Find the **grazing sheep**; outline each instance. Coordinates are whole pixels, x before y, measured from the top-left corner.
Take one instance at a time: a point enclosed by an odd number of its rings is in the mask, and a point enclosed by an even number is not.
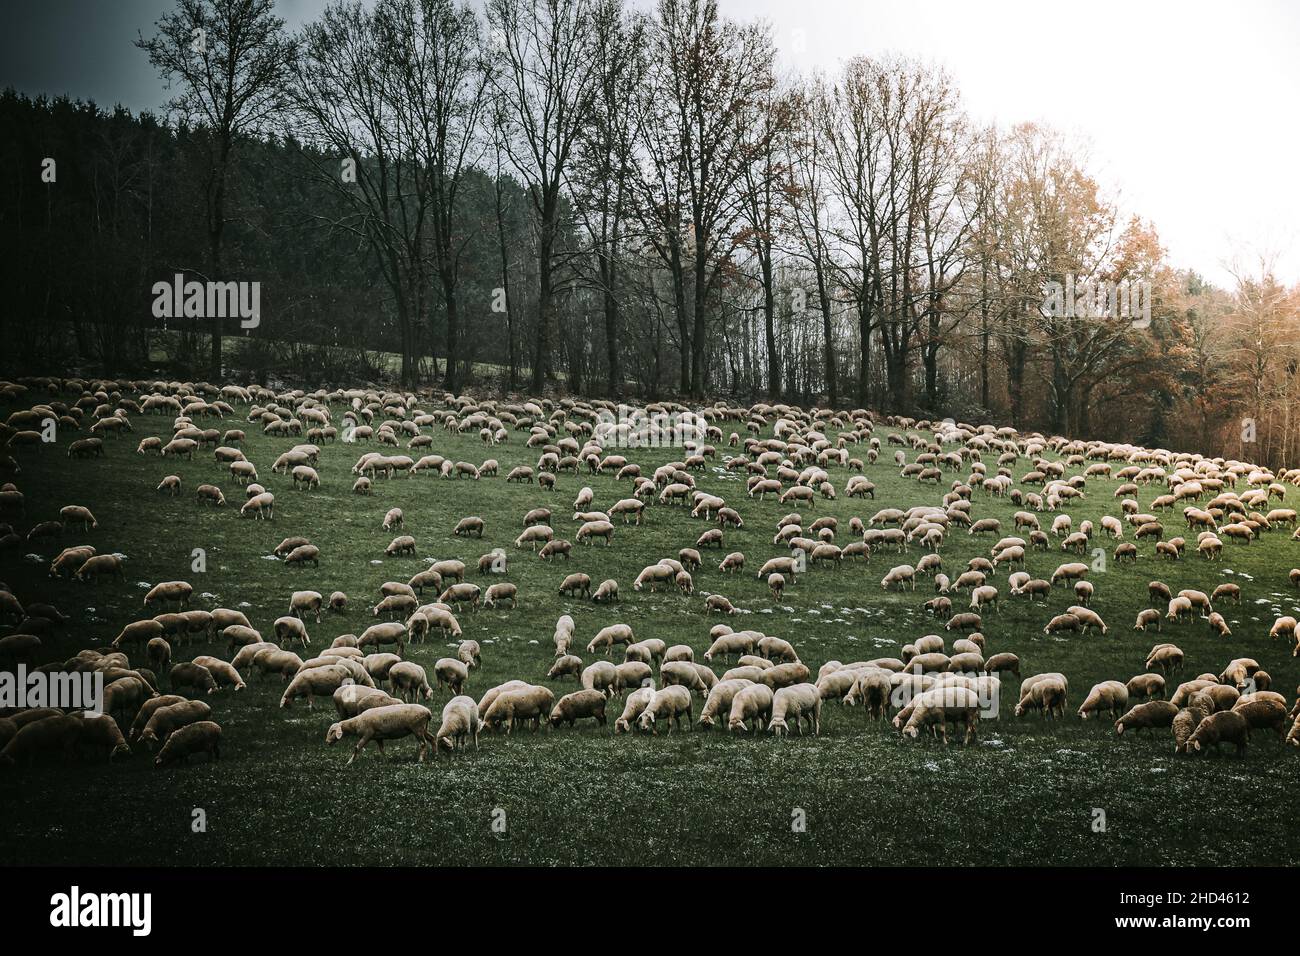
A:
[[[822,698],[820,691],[814,684],[802,683],[778,688],[774,694],[771,718],[768,724],[768,731],[777,735],[788,734],[790,729],[787,723],[787,718],[793,719],[796,731],[802,735],[801,718],[806,721],[814,736],[819,735]]]
[[[688,730],[692,725],[692,699],[690,691],[681,686],[671,685],[656,691],[652,699],[637,719],[637,725],[640,729],[657,735],[657,727],[665,722],[668,727],[667,733],[671,735],[674,725],[681,730],[681,717],[685,715]]]
[[[1180,708],[1170,701],[1154,700],[1134,706],[1114,724],[1115,732],[1119,736],[1129,729],[1138,732],[1144,729],[1149,732],[1152,728],[1169,727]]]
[[[516,726],[532,721],[535,733],[540,727],[541,721],[549,714],[554,705],[555,697],[549,689],[539,685],[528,685],[521,682],[522,686],[510,687],[503,685],[499,692],[489,703],[485,711],[484,706],[487,696],[478,703],[484,726],[495,729],[505,724],[507,735]]]
[[[615,733],[631,732],[635,722],[650,704],[655,696],[656,691],[653,686],[645,686],[630,694],[626,699],[623,712],[615,722]]]
[[[479,734],[482,726],[477,705],[470,696],[455,696],[445,705],[441,713],[441,724],[434,737],[435,754],[441,751],[444,746],[450,751],[464,748],[469,740],[473,739],[474,749],[478,750]]]
[[[606,725],[606,716],[605,712],[607,697],[602,691],[584,689],[567,694],[556,703],[549,716],[549,723],[553,729],[566,722],[570,727],[574,726],[577,720],[585,718],[593,718],[599,725]]]
[[[1198,725],[1188,741],[1187,746],[1188,751],[1198,753],[1207,752],[1211,746],[1217,752],[1221,743],[1226,741],[1235,745],[1238,757],[1244,756],[1248,741],[1249,731],[1249,724],[1245,716],[1236,711],[1224,711],[1209,715]]]
[[[222,731],[218,724],[207,719],[182,726],[170,735],[155,759],[155,767],[160,768],[176,762],[187,762],[191,754],[208,753],[214,761],[220,758],[220,742]]]
[[[419,743],[418,762],[425,761],[429,744],[433,742],[428,731],[428,723],[433,718],[429,709],[419,704],[405,703],[378,707],[367,710],[355,717],[332,724],[326,732],[326,743],[332,745],[346,736],[356,736],[360,738],[345,766],[350,766],[368,743],[372,740],[376,740],[382,755],[385,741],[414,736]]]
[[[1112,718],[1119,718],[1128,707],[1129,693],[1127,686],[1119,681],[1109,680],[1094,685],[1078,711],[1078,716],[1085,721],[1094,713],[1110,710]]]

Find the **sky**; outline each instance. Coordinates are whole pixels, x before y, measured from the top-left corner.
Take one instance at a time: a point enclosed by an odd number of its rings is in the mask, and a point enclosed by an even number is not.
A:
[[[1030,120],[1057,128],[1081,145],[1086,164],[1124,211],[1154,222],[1174,266],[1194,268],[1218,284],[1230,285],[1232,261],[1250,265],[1265,253],[1274,257],[1280,279],[1300,283],[1300,4],[1291,0],[1094,0],[1085,4],[1014,0],[718,0],[724,14],[743,20],[762,18],[771,24],[783,65],[788,71],[832,73],[852,55],[904,54],[945,67],[954,78],[970,114],[979,121],[1007,125]],[[0,87],[12,86],[27,94],[61,94],[139,109],[158,109],[166,98],[160,82],[132,41],[171,6],[169,0],[23,0],[5,5],[6,28],[0,32]],[[294,27],[311,18],[323,5],[317,0],[279,0],[278,11]]]

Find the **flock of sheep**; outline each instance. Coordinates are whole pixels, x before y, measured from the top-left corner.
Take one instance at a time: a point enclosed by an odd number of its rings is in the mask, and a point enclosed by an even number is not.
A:
[[[0,765],[26,764],[46,754],[154,752],[159,767],[220,750],[222,731],[212,705],[255,680],[282,680],[281,708],[329,697],[337,718],[323,730],[326,744],[355,738],[350,764],[366,745],[414,737],[420,758],[478,747],[481,734],[607,722],[615,700],[614,733],[724,727],[731,732],[819,733],[825,705],[853,706],[908,737],[977,739],[980,721],[996,715],[1005,676],[1020,680],[1014,717],[1062,718],[1070,704],[1069,679],[1059,672],[1022,674],[1019,654],[990,648],[983,617],[1011,601],[1046,602],[1064,591],[1075,603],[1043,620],[1043,635],[1107,633],[1083,557],[1103,546],[1114,563],[1134,561],[1148,541],[1155,559],[1216,565],[1228,548],[1297,529],[1297,511],[1282,506],[1300,470],[1278,475],[1250,463],[955,423],[790,406],[712,407],[687,417],[694,422],[677,460],[656,466],[639,460],[660,417],[687,411],[667,403],[634,408],[573,399],[496,401],[351,389],[282,392],[232,385],[39,379],[0,383],[0,397],[17,407],[0,428],[0,568],[44,541],[57,543],[48,574],[72,601],[78,587],[126,582],[122,555],[62,539],[86,540],[100,525],[87,506],[69,502],[53,517],[26,499],[23,462],[63,447],[72,468],[108,468],[136,437],[138,455],[211,461],[212,481],[187,488],[178,474],[162,475],[156,494],[192,497],[196,507],[229,508],[248,520],[275,521],[277,498],[262,482],[272,474],[305,491],[318,491],[322,456],[352,456],[347,446],[367,445],[352,467],[352,493],[382,501],[390,480],[443,480],[469,505],[479,481],[502,481],[556,496],[558,476],[611,475],[627,492],[604,501],[582,486],[566,516],[541,505],[519,510],[513,547],[552,564],[569,560],[575,547],[633,548],[638,525],[674,521],[682,547],[647,564],[629,585],[632,592],[677,591],[703,612],[703,624],[683,623],[681,644],[639,638],[616,610],[629,596],[618,580],[556,569],[552,586],[564,597],[602,605],[611,622],[584,642],[568,613],[555,623],[552,658],[474,698],[464,693],[485,652],[479,641],[464,639],[459,617],[482,608],[513,608],[522,599],[503,547],[480,556],[475,584],[465,560],[433,560],[408,580],[387,581],[366,609],[373,625],[323,642],[310,633],[344,620],[353,600],[343,591],[293,590],[284,615],[259,627],[237,608],[194,608],[194,587],[184,580],[159,582],[144,596],[144,617],[124,623],[113,642],[53,661],[45,648],[70,618],[51,604],[24,601],[0,580],[0,668],[103,674],[102,714],[38,708],[0,712]],[[1179,680],[1186,655],[1173,643],[1156,643],[1139,674],[1099,682],[1084,694],[1077,716],[1110,715],[1116,734],[1164,730],[1180,753],[1246,746],[1251,730],[1268,729],[1300,747],[1300,718],[1256,659],[1224,652],[1223,670]],[[753,574],[778,602],[808,574],[851,572],[851,588],[933,592],[922,604],[940,630],[903,646],[900,656],[810,665],[790,640],[730,624],[743,611],[721,592],[740,575]],[[1154,579],[1132,627],[1140,632],[1199,619],[1226,643],[1233,633],[1216,605],[1242,602],[1238,584],[1177,591]],[[768,497],[793,509],[775,523],[768,555],[728,551],[724,540]],[[916,484],[913,505],[879,508],[868,473],[892,467]],[[235,419],[291,446],[262,469],[244,453],[245,429],[213,427]],[[485,449],[512,460],[458,461],[437,453],[441,434],[478,435]],[[401,508],[378,504],[374,519],[393,536],[386,557],[417,554]],[[318,569],[321,549],[305,536],[290,536],[274,550],[286,565]],[[945,566],[942,548],[952,535],[983,536],[991,547],[958,568]],[[426,667],[406,657],[408,648],[437,638],[459,641],[455,654]],[[866,519],[817,515],[818,503],[843,496],[875,509]],[[725,497],[699,487],[711,467],[745,482],[746,495]],[[1069,514],[1088,495],[1114,502],[1097,525]],[[485,518],[467,514],[452,529],[460,539],[483,539]],[[1300,648],[1300,622],[1281,616],[1268,632]],[[985,511],[994,499],[1017,508],[1008,529]],[[452,695],[435,722],[426,701],[445,688]],[[555,683],[572,678],[578,689],[560,696],[534,677]],[[865,566],[897,560],[875,585]],[[57,447],[47,439],[55,432],[83,436]],[[138,505],[121,501],[110,527]],[[1300,587],[1300,568],[1276,575]],[[695,594],[702,572],[715,590]],[[572,525],[572,543],[556,528]]]

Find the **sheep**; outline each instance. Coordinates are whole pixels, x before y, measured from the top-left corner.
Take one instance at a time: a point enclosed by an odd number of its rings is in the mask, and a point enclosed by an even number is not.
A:
[[[385,549],[385,556],[392,557],[402,555],[415,555],[416,551],[416,543],[414,537],[409,535],[403,535],[394,538]]]
[[[581,676],[581,682],[584,689],[599,690],[612,697],[617,692],[618,678],[617,668],[611,662],[598,661],[583,669]]]
[[[1209,709],[1203,705],[1201,700],[1193,700],[1185,707],[1179,710],[1172,720],[1170,724],[1175,744],[1174,753],[1187,753],[1189,740],[1199,725],[1209,714]]]
[[[468,667],[463,661],[452,658],[440,658],[435,662],[434,669],[438,689],[441,689],[444,685],[450,687],[454,695],[460,695],[469,678]]]
[[[1064,613],[1053,617],[1043,629],[1042,634],[1051,635],[1063,631],[1077,632],[1081,630],[1083,624],[1074,613]]]
[[[619,600],[619,587],[617,581],[613,579],[603,580],[591,596],[592,603],[611,603]]]
[[[660,679],[664,686],[679,685],[707,697],[710,688],[705,682],[696,666],[688,661],[665,661],[660,668]]]
[[[1015,709],[1015,717],[1021,717],[1031,710],[1041,710],[1046,717],[1063,716],[1067,705],[1067,687],[1063,678],[1055,674],[1045,674],[1023,681],[1021,687],[1021,698]]]
[[[187,702],[187,698],[173,694],[155,696],[142,702],[132,723],[127,736],[129,743],[137,740],[155,712],[164,707]],[[0,741],[0,749],[2,749],[4,741]]]
[[[888,712],[893,685],[888,671],[873,666],[857,672],[857,677],[853,687],[844,698],[844,703],[853,706],[862,703],[868,720],[885,718]]]
[[[629,625],[620,623],[608,626],[599,631],[587,646],[587,653],[593,653],[602,647],[605,651],[606,656],[610,656],[612,648],[616,644],[632,644],[635,640],[632,629]]]
[[[330,696],[345,682],[353,679],[352,673],[347,667],[340,664],[331,664],[323,666],[303,669],[293,677],[282,696],[279,705],[282,709],[291,707],[293,701],[299,697],[306,697],[308,706],[312,710],[314,696]]]
[[[615,722],[615,733],[621,733],[630,732],[637,720],[653,700],[656,692],[654,686],[645,686],[630,694],[626,699],[623,712]]]
[[[1285,702],[1257,693],[1243,695],[1232,707],[1231,710],[1242,715],[1247,721],[1249,729],[1274,729],[1280,738],[1285,733],[1285,723],[1288,711]]]
[[[358,638],[357,647],[362,648],[372,646],[379,648],[388,645],[397,645],[397,655],[403,654],[406,646],[407,626],[401,622],[391,621],[373,625],[365,629]]]
[[[344,684],[337,689],[332,696],[336,711],[340,720],[354,717],[363,712],[374,707],[402,703],[399,699],[392,697],[382,689],[353,684]]]
[[[556,703],[549,716],[549,723],[552,728],[556,728],[566,721],[570,727],[574,726],[577,720],[585,718],[593,718],[599,725],[606,726],[606,695],[601,691],[584,689],[567,694]]]
[[[236,669],[229,663],[211,656],[198,656],[193,659],[193,664],[206,668],[213,677],[218,688],[228,686],[233,687],[235,691],[243,690],[246,686],[244,681]]]
[[[768,669],[761,670],[756,680],[775,690],[787,686],[807,681],[810,675],[810,671],[806,665],[796,662],[778,664]]]
[[[273,633],[277,643],[283,643],[290,640],[297,640],[304,646],[309,646],[311,642],[303,621],[298,616],[282,616],[273,623]]]
[[[915,569],[910,565],[900,565],[892,568],[880,582],[883,590],[890,590],[892,585],[897,585],[900,591],[905,584],[911,583],[912,590],[915,590]]]
[[[1126,685],[1130,698],[1142,698],[1149,700],[1161,698],[1165,690],[1165,678],[1158,674],[1149,673],[1137,675],[1129,680]]]
[[[637,719],[637,726],[643,731],[647,731],[657,735],[657,726],[661,723],[667,723],[668,728],[667,733],[671,735],[674,725],[680,731],[682,714],[685,716],[688,729],[692,726],[692,699],[690,691],[681,686],[669,685],[655,692],[653,697]]]
[[[1129,692],[1127,686],[1119,681],[1109,680],[1094,685],[1078,711],[1078,716],[1086,721],[1094,712],[1109,710],[1113,718],[1117,718],[1128,708]]]
[[[444,745],[448,750],[463,749],[469,739],[473,739],[474,749],[478,749],[479,734],[482,725],[476,703],[470,696],[455,696],[445,705],[441,713],[441,724],[434,737],[434,750],[437,755]]]
[[[141,743],[150,749],[158,745],[165,745],[169,736],[177,730],[187,725],[208,719],[211,715],[211,707],[203,701],[181,699],[177,702],[152,709],[148,718],[137,736]]]
[[[425,761],[429,745],[433,742],[428,730],[428,724],[432,717],[431,711],[422,705],[410,703],[402,703],[369,709],[355,717],[332,724],[327,731],[325,739],[327,744],[332,745],[346,736],[356,736],[360,738],[345,766],[351,766],[364,747],[372,740],[376,740],[382,755],[385,741],[414,736],[419,743],[418,762]]]
[[[203,691],[210,695],[216,692],[217,686],[215,679],[210,671],[205,667],[191,663],[181,663],[172,667],[169,673],[169,682],[174,692],[186,691]]]
[[[719,635],[703,655],[706,661],[712,661],[715,657],[720,656],[725,660],[729,661],[732,655],[748,654],[754,650],[756,643],[756,638],[753,632],[736,632]]]
[[[170,602],[175,602],[179,608],[187,605],[193,592],[193,588],[189,583],[181,581],[172,581],[160,583],[151,588],[144,599],[144,607],[148,607],[156,602],[161,603],[164,607]]]
[[[1176,646],[1171,644],[1162,644],[1155,646],[1149,654],[1145,666],[1145,670],[1158,670],[1167,673],[1181,669],[1184,659],[1184,652]]]
[[[409,661],[398,661],[387,668],[385,676],[395,694],[403,701],[414,703],[420,697],[427,699],[432,696],[433,690],[428,681],[425,669],[419,664]]]
[[[1180,708],[1171,702],[1163,700],[1154,700],[1134,706],[1116,721],[1114,727],[1116,735],[1122,735],[1127,728],[1136,732],[1161,727],[1169,727]]]
[[[458,660],[462,661],[468,669],[475,669],[481,666],[481,646],[477,640],[464,640],[458,645],[456,655]]]
[[[901,725],[903,736],[918,739],[923,727],[935,727],[946,746],[947,740],[947,723],[958,722],[965,725],[964,746],[975,742],[980,708],[978,696],[968,688],[950,686],[935,688],[917,695],[895,719],[895,726]]]
[[[222,728],[216,723],[208,719],[182,726],[170,735],[155,759],[154,763],[156,768],[161,768],[178,761],[187,762],[191,754],[208,753],[214,761],[219,759]]]
[[[808,683],[801,683],[779,688],[774,692],[771,718],[768,724],[768,732],[778,735],[790,733],[786,718],[793,718],[796,731],[802,733],[800,719],[806,720],[814,735],[819,735],[822,698],[820,691],[815,685]]]
[[[1187,742],[1187,751],[1196,753],[1207,752],[1211,746],[1217,752],[1221,743],[1226,741],[1235,744],[1238,757],[1244,756],[1249,734],[1249,723],[1241,713],[1233,711],[1224,711],[1211,714],[1201,721]]]
[[[308,614],[314,614],[316,623],[320,622],[321,609],[324,603],[324,597],[317,591],[294,591],[291,598],[289,613],[300,620]],[[296,548],[293,553],[296,554],[302,548]],[[380,609],[376,608],[376,615]]]
[[[490,702],[484,712],[484,700],[480,700],[479,707],[484,726],[496,729],[505,723],[507,735],[517,725],[532,720],[535,733],[539,729],[542,719],[551,712],[555,701],[554,694],[544,686],[523,684],[519,687],[506,688],[503,684],[501,690]]]

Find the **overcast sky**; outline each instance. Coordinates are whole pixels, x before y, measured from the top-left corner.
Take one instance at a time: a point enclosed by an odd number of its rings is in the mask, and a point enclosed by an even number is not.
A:
[[[1237,0],[1233,3],[1178,0],[1096,0],[1080,5],[1034,0],[719,0],[725,14],[742,19],[761,17],[771,22],[784,64],[790,69],[831,71],[850,55],[898,52],[947,66],[976,118],[1006,124],[1030,120],[1054,126],[1086,145],[1089,166],[1126,210],[1154,221],[1174,265],[1194,267],[1218,283],[1230,282],[1223,264],[1235,254],[1248,258],[1266,250],[1278,253],[1278,272],[1287,282],[1300,282],[1300,3],[1283,0]],[[159,107],[166,95],[133,40],[172,4],[167,0],[24,0],[6,5],[4,30],[0,30],[0,84],[32,94],[68,94],[110,106],[119,102],[135,110]],[[296,27],[322,7],[314,0],[279,0],[280,14]]]

